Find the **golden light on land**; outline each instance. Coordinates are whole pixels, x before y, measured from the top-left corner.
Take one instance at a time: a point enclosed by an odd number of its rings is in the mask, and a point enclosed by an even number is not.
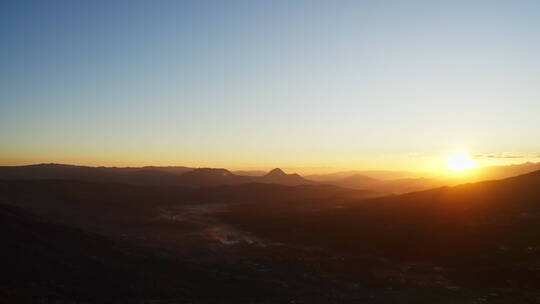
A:
[[[451,155],[447,157],[445,162],[446,168],[452,171],[456,171],[460,172],[471,169],[477,168],[477,166],[476,162],[472,159],[468,153],[457,153]]]

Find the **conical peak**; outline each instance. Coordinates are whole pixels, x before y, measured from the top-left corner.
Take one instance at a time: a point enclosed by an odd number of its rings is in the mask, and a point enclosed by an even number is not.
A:
[[[272,170],[266,175],[269,176],[282,176],[287,174],[282,170],[280,168],[276,168]]]

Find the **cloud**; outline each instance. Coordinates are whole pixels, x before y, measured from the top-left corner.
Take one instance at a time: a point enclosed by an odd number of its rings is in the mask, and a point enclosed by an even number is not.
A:
[[[485,153],[475,154],[471,155],[472,158],[477,159],[485,158],[492,159],[503,159],[524,158],[540,158],[540,153],[529,153],[509,152],[506,152],[502,153]]]
[[[540,158],[540,153],[532,153],[510,152],[503,152],[501,153],[476,153],[470,154],[470,157],[474,159],[516,159],[523,158],[527,159],[536,158]],[[440,156],[440,154],[423,152],[414,152],[408,154],[408,157],[412,158],[433,157]]]

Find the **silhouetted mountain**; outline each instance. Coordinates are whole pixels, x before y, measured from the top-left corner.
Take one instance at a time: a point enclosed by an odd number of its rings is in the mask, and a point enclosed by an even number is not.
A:
[[[363,175],[359,174],[355,174],[344,178],[331,181],[328,181],[329,184],[331,184],[343,187],[355,189],[366,189],[373,188],[373,186],[380,183],[382,181]]]
[[[53,164],[41,164],[25,166],[6,166],[0,167],[0,180],[32,180],[55,179],[108,183],[121,183],[139,185],[183,186],[200,187],[207,187],[223,185],[235,185],[252,182],[271,183],[285,185],[298,185],[311,183],[297,174],[288,174],[276,172],[272,172],[263,176],[249,176],[237,175],[225,169],[215,168],[201,168],[195,169],[184,167],[144,167],[140,168],[132,167],[125,168],[107,167],[94,167]]]
[[[428,177],[433,174],[422,172],[396,171],[379,170],[353,170],[349,171],[344,171],[331,173],[321,174],[314,174],[305,176],[307,179],[320,182],[333,181],[342,179],[356,175],[361,175],[380,180],[410,179],[415,178]]]
[[[476,182],[486,180],[501,179],[540,170],[540,163],[526,163],[522,164],[503,166],[493,166],[478,168],[465,171],[454,177],[448,177],[436,176],[432,173],[421,173],[401,171],[348,171],[326,174],[310,175],[305,178],[323,183],[356,189],[362,189],[387,193],[393,193],[397,194],[416,191],[419,191],[442,186],[452,186],[467,182]]]
[[[203,187],[223,185],[240,184],[251,181],[246,177],[236,175],[225,169],[205,168],[199,168],[182,174],[180,180],[181,184],[186,185],[199,187]]]
[[[265,175],[257,179],[254,181],[265,183],[274,183],[284,185],[294,185],[313,184],[313,182],[305,179],[299,175],[295,173],[291,174],[286,174],[282,169],[276,168],[269,172]]]
[[[0,167],[0,179],[11,180],[34,180],[51,179],[74,180],[109,183],[124,183],[144,185],[177,185],[179,181],[178,175],[172,172],[176,170],[183,171],[184,169],[177,168],[163,171],[156,168],[150,169],[150,167],[140,168],[91,167],[54,164],[38,164],[40,165],[18,166],[6,166]]]
[[[288,175],[285,172],[279,168],[274,168],[265,175],[265,176],[270,177],[280,177]]]
[[[364,175],[354,174],[354,175],[339,179],[324,181],[323,183],[354,189],[360,189],[390,194],[392,193],[397,194],[409,192],[418,191],[451,184],[458,182],[441,179],[417,178],[412,178],[392,180],[379,180]]]
[[[179,175],[184,173],[187,172],[194,170],[194,168],[187,167],[181,166],[144,166],[146,167],[142,167],[142,169],[155,170],[171,173]]]
[[[394,180],[382,181],[374,187],[370,188],[363,188],[366,189],[372,189],[376,191],[388,193],[393,193],[397,194],[423,190],[448,185],[455,185],[460,182],[456,182],[450,181],[446,179],[424,178],[409,178],[407,179],[400,179]]]
[[[262,176],[266,174],[267,172],[260,170],[236,170],[231,172],[234,173],[234,174],[244,176]]]
[[[262,176],[247,176],[237,175],[225,169],[200,168],[183,174],[181,176],[181,184],[186,185],[202,187],[225,185],[237,185],[250,182],[277,184],[291,186],[309,184],[313,183],[303,178],[297,174],[287,174],[278,168],[272,170],[268,173]]]

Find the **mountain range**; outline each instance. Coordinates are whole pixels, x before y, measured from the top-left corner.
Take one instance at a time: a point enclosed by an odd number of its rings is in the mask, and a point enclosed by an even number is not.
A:
[[[314,184],[297,174],[288,174],[277,168],[261,176],[251,176],[235,174],[226,169],[218,168],[159,167],[142,167],[138,168],[132,167],[123,168],[109,167],[94,167],[57,164],[39,164],[24,166],[0,166],[0,179],[11,180],[38,180],[51,179],[76,180],[92,182],[121,183],[139,185],[189,186],[194,187],[204,187],[226,185],[235,185],[255,182],[288,185]]]
[[[119,168],[115,167],[95,167],[54,164],[42,164],[23,166],[0,166],[0,179],[9,180],[34,180],[55,179],[107,183],[119,183],[137,185],[165,186],[208,187],[227,185],[238,185],[248,183],[266,183],[290,186],[316,184],[328,184],[351,189],[374,191],[384,194],[397,194],[428,189],[447,185],[451,186],[466,182],[505,178],[534,171],[540,169],[540,163],[525,163],[519,165],[484,167],[463,172],[458,178],[452,177],[434,177],[432,173],[424,176],[419,173],[400,171],[347,171],[328,174],[311,175],[304,177],[296,173],[288,174],[278,168],[265,173],[260,171],[231,171],[221,168],[192,168],[180,166],[157,167],[157,166]]]

